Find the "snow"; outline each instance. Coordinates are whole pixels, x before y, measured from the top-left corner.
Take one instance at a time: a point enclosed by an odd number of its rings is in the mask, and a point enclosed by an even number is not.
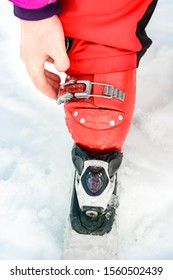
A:
[[[73,168],[70,156],[71,148],[73,143],[65,125],[63,108],[57,106],[55,102],[40,94],[33,85],[19,57],[20,31],[18,19],[14,18],[11,4],[4,0],[1,4],[0,15],[0,51],[1,55],[0,66],[0,181],[0,260],[14,259],[51,260],[60,259],[62,254],[64,230],[70,202],[71,183],[73,176]],[[118,244],[119,250],[119,259],[125,260],[136,259],[173,259],[173,144],[173,98],[172,94],[173,86],[172,72],[173,62],[173,29],[172,16],[173,4],[171,0],[160,1],[147,30],[153,41],[153,45],[142,60],[138,71],[137,94],[136,107],[133,122],[124,147],[124,159],[119,174],[120,195]],[[91,248],[93,246],[88,247],[88,238],[85,238],[83,246],[78,248],[78,252],[70,257],[74,259],[94,259]],[[102,247],[99,253],[103,259],[111,258],[111,253]]]

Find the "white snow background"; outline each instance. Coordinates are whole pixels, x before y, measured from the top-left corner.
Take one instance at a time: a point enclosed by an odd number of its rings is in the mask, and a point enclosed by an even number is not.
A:
[[[7,0],[2,0],[0,11],[0,260],[10,259],[17,260],[29,259],[38,260],[60,259],[63,242],[64,229],[69,207],[71,186],[73,174],[70,152],[73,143],[65,125],[63,108],[37,91],[31,81],[20,58],[20,33],[19,20],[13,16],[12,5]],[[136,108],[132,125],[124,147],[124,159],[119,174],[120,187],[119,226],[118,242],[119,246],[119,259],[173,259],[173,114],[173,4],[172,0],[161,0],[158,5],[153,17],[147,29],[147,33],[153,39],[153,44],[142,60],[138,71]],[[81,259],[85,259],[85,251],[81,249]],[[107,258],[110,252],[105,252]]]

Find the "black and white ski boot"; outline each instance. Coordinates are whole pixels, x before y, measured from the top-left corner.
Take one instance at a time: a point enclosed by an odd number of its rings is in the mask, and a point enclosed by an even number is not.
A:
[[[81,147],[74,145],[72,152],[72,158],[76,171],[75,170],[74,187],[72,197],[70,213],[70,220],[72,228],[78,233],[83,234],[102,235],[111,231],[114,221],[116,213],[116,209],[118,205],[117,198],[117,171],[121,163],[122,159],[122,154],[120,151],[116,150],[102,154],[95,154],[84,151]]]

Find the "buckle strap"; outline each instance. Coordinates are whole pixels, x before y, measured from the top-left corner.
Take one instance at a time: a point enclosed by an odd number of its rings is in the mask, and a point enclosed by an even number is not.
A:
[[[121,101],[124,101],[125,97],[125,92],[116,88],[112,85],[103,83],[96,82],[92,82],[88,80],[75,80],[71,79],[66,83],[62,84],[59,89],[57,99],[57,103],[60,104],[69,101],[73,99],[84,98],[96,97],[103,98],[115,98]],[[93,85],[102,86],[103,90],[102,95],[93,94],[91,93],[92,87]]]

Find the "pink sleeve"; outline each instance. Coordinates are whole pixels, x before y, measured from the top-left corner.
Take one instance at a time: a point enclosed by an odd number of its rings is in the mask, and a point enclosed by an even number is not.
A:
[[[49,4],[51,4],[57,2],[57,0],[8,0],[11,2],[15,5],[22,8],[27,9],[37,9],[47,6]]]

